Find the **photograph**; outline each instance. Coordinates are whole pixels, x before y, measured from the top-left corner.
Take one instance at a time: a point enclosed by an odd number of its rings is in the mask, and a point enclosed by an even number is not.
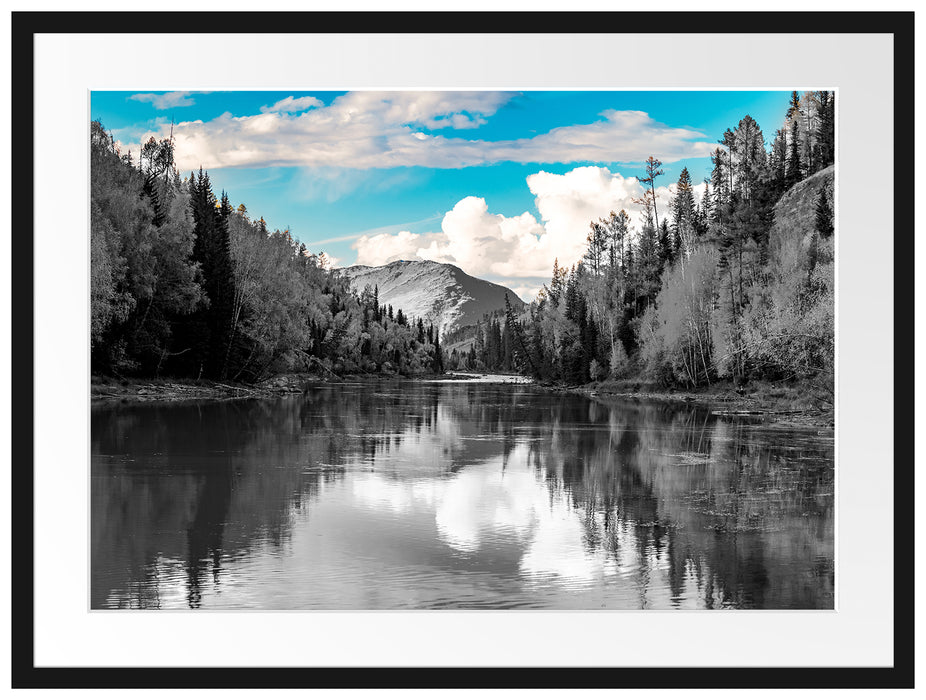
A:
[[[840,91],[831,84],[726,89],[378,89],[137,89],[92,89],[86,131],[89,166],[89,606],[91,610],[479,611],[625,611],[836,610],[836,285]]]
[[[909,153],[915,113],[914,12],[672,11],[350,11],[342,2],[331,11],[237,7],[206,11],[13,12],[11,22],[10,327],[11,682],[14,688],[450,690],[652,689],[903,688],[914,686],[914,401],[915,159]]]

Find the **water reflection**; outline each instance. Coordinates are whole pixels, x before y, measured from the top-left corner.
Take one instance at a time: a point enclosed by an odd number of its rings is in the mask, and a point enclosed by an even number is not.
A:
[[[269,401],[94,405],[92,413],[91,607],[218,607],[363,609],[386,608],[833,608],[833,443],[814,431],[788,430],[716,417],[703,408],[656,403],[608,402],[551,394],[526,386],[386,382],[318,387],[302,396]]]

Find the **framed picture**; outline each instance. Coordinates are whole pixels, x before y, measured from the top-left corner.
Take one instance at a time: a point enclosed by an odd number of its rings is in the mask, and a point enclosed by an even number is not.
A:
[[[913,13],[13,13],[14,193],[13,278],[13,684],[18,687],[912,687],[912,407],[894,385],[895,369],[912,365],[912,336],[901,320],[912,310],[913,256],[894,256],[894,231],[912,231],[913,163],[894,142],[912,113]]]

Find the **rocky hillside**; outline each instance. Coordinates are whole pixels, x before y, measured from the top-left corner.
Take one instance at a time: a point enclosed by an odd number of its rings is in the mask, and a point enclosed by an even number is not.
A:
[[[360,293],[366,285],[378,287],[380,304],[403,310],[408,317],[417,317],[436,324],[442,333],[480,320],[485,313],[504,308],[506,292],[515,310],[523,308],[523,301],[511,290],[503,286],[470,276],[454,265],[425,261],[397,261],[387,265],[375,267],[359,265],[340,269],[339,273],[349,279],[353,289]]]
[[[774,223],[771,229],[769,241],[773,254],[784,249],[808,245],[807,241],[815,228],[815,221],[817,201],[820,191],[825,188],[832,207],[835,175],[834,166],[830,166],[801,181],[789,189],[774,206]]]

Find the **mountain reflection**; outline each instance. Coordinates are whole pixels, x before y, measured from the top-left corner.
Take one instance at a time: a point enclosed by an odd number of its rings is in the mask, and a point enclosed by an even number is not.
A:
[[[833,443],[812,431],[784,429],[717,417],[702,407],[626,401],[600,402],[583,397],[551,394],[530,387],[434,383],[372,383],[320,386],[301,396],[269,401],[94,405],[92,413],[91,607],[424,608],[833,608]]]

